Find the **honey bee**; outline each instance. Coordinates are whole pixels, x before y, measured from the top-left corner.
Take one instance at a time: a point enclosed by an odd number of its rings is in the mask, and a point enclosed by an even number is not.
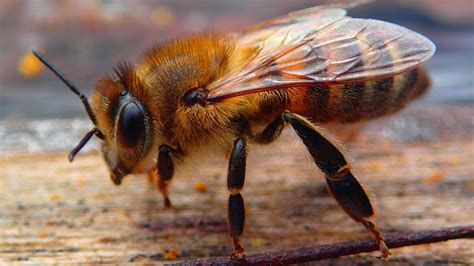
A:
[[[228,198],[228,228],[234,247],[234,256],[244,258],[244,249],[241,242],[245,218],[244,200],[240,192],[244,186],[247,155],[252,144],[268,144],[275,140],[287,123],[291,126],[307,148],[316,165],[325,175],[328,189],[348,215],[367,229],[374,238],[383,256],[387,257],[389,253],[382,234],[373,221],[374,209],[364,188],[352,173],[351,168],[342,152],[321,131],[314,123],[348,123],[371,119],[396,112],[426,91],[430,84],[429,78],[421,66],[434,54],[435,46],[429,39],[406,28],[378,20],[350,18],[343,6],[328,5],[305,9],[257,24],[241,32],[231,34],[199,33],[152,47],[135,65],[124,61],[115,68],[115,74],[105,76],[98,80],[94,88],[91,102],[54,66],[35,50],[35,55],[61,79],[82,101],[94,127],[69,154],[70,162],[93,135],[101,139],[101,150],[112,180],[117,185],[129,174],[145,173],[157,179],[157,187],[163,194],[165,207],[171,206],[167,190],[176,169],[188,157],[211,145],[219,147],[229,158],[227,181]]]

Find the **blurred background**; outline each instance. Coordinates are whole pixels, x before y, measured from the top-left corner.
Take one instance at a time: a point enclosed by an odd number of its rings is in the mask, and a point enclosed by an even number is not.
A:
[[[80,101],[55,76],[38,63],[29,51],[33,46],[44,52],[52,63],[56,64],[85,94],[89,95],[97,77],[110,72],[117,63],[125,59],[134,62],[148,48],[155,44],[194,32],[209,30],[221,32],[238,31],[261,20],[285,14],[292,11],[320,4],[325,1],[293,0],[256,0],[252,1],[212,0],[195,1],[191,0],[145,0],[141,1],[93,0],[72,1],[62,0],[1,0],[0,8],[0,155],[16,152],[59,151],[68,150],[76,144],[83,133],[91,127]],[[384,20],[408,27],[430,38],[437,46],[437,52],[427,66],[433,79],[433,88],[425,98],[416,104],[421,106],[474,105],[474,0],[421,0],[417,1],[403,0],[379,1],[354,8],[349,11],[350,16]],[[407,129],[393,124],[392,129],[401,131]],[[474,114],[471,113],[471,125],[465,125],[472,129]],[[89,149],[97,146],[88,144]]]

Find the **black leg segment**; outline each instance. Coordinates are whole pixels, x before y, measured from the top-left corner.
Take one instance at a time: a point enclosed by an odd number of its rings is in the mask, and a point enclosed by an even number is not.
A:
[[[168,196],[167,188],[170,183],[174,173],[174,165],[173,160],[171,154],[174,150],[172,148],[166,145],[161,145],[159,148],[158,160],[157,161],[158,177],[159,175],[158,186],[159,190],[163,193],[164,203],[165,208],[171,208],[171,202]]]
[[[240,258],[244,258],[244,250],[240,242],[240,237],[243,232],[245,221],[245,207],[243,198],[240,192],[243,188],[245,180],[246,161],[247,151],[247,144],[245,139],[241,138],[234,141],[234,147],[231,154],[229,162],[227,182],[227,187],[230,194],[228,204],[228,222],[229,232],[234,245],[234,255]]]
[[[349,170],[349,166],[343,155],[334,144],[333,144],[320,133],[315,128],[309,121],[295,114],[289,113],[283,113],[282,118],[292,126],[307,148],[314,160],[317,166],[326,174],[327,178],[337,179],[344,175]]]
[[[356,221],[363,222],[365,218],[370,217],[374,215],[374,211],[372,207],[371,203],[365,191],[361,185],[352,174],[349,170],[346,175],[339,180],[335,181],[336,180],[326,179],[328,188],[335,197],[337,201],[346,212]]]
[[[284,122],[281,116],[278,116],[278,117],[265,127],[263,131],[257,134],[253,137],[253,141],[260,144],[267,144],[272,142],[278,138],[282,131],[284,127]]]
[[[315,163],[325,174],[328,188],[337,201],[348,215],[358,222],[365,226],[375,239],[383,256],[386,257],[390,254],[384,241],[382,233],[378,231],[375,225],[371,220],[374,215],[374,211],[367,193],[351,172],[350,167],[343,155],[336,146],[323,136],[311,122],[296,114],[286,112],[282,114],[283,120],[291,125],[302,140],[304,144],[313,158]]]
[[[244,187],[246,164],[246,143],[245,139],[239,138],[234,143],[234,147],[231,154],[228,169],[227,186],[230,191],[235,190],[240,190]]]
[[[229,213],[228,212],[229,217],[230,227],[232,233],[230,234],[239,236],[243,233],[245,218],[245,211],[243,198],[240,193],[238,193],[233,195],[229,195],[228,209]]]
[[[174,165],[171,156],[172,149],[169,146],[165,145],[161,145],[159,148],[158,163],[157,168],[158,166],[158,171],[161,179],[165,181],[170,181],[174,173]]]

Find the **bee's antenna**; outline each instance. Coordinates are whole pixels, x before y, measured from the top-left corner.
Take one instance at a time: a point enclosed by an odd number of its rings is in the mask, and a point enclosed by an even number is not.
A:
[[[86,134],[81,140],[71,151],[68,156],[69,161],[71,162],[73,161],[75,157],[79,152],[92,137],[94,134],[98,134],[98,132],[100,132],[97,128],[93,128],[92,130],[86,133]]]
[[[48,61],[38,50],[32,49],[33,54],[44,64],[60,79],[65,83],[67,87],[69,87],[72,92],[79,96],[87,112],[89,117],[94,124],[97,125],[97,120],[95,115],[93,112],[86,96],[78,90],[76,86],[56,67],[50,63]],[[101,139],[104,139],[104,136],[101,131],[95,127],[85,135],[81,140],[71,151],[68,156],[69,161],[72,162],[76,156],[79,152],[92,137],[94,134]]]
[[[72,92],[79,96],[92,122],[93,122],[95,126],[97,121],[95,114],[93,112],[86,96],[80,92],[74,84],[56,67],[50,63],[48,61],[41,52],[33,48],[32,51],[35,56],[44,64],[60,79],[66,84],[66,86],[70,88]],[[99,133],[101,132],[97,130],[98,134]]]

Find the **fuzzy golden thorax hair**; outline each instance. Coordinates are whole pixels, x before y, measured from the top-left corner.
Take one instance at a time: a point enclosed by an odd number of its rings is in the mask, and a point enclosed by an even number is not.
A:
[[[137,168],[145,158],[156,156],[159,145],[166,144],[185,152],[190,148],[205,145],[212,141],[225,141],[222,136],[232,134],[232,130],[229,125],[238,115],[239,106],[243,100],[238,98],[229,100],[224,104],[202,106],[198,104],[187,106],[183,103],[183,96],[192,89],[205,90],[208,85],[232,70],[232,65],[238,64],[231,59],[235,49],[235,44],[231,38],[212,34],[199,34],[173,41],[153,47],[141,59],[136,66],[126,63],[121,63],[115,70],[117,75],[103,77],[97,83],[92,96],[92,108],[97,117],[99,129],[105,136],[102,148],[106,162],[112,170],[121,165],[125,172],[138,172]],[[120,135],[117,131],[118,117],[121,106],[120,95],[125,89],[133,98],[139,101],[146,111],[146,120],[149,126],[149,137],[144,136],[144,143],[140,143],[139,147],[127,147],[123,145]]]

